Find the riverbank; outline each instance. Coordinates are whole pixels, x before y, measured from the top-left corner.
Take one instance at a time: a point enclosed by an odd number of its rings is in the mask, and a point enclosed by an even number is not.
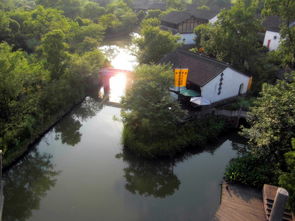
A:
[[[223,119],[215,116],[205,116],[201,119],[192,119],[177,126],[175,131],[167,131],[167,133],[160,136],[155,136],[151,137],[146,134],[141,134],[137,131],[132,130],[128,125],[125,125],[123,131],[122,140],[124,147],[128,149],[135,154],[139,156],[145,158],[150,159],[167,158],[165,157],[173,158],[179,154],[184,152],[188,149],[200,147],[214,141],[218,140],[218,137],[222,136],[233,128]]]
[[[36,221],[52,219],[78,221],[82,219],[93,220],[127,220],[132,221],[145,220],[147,216],[159,221],[200,220],[211,220],[216,212],[219,202],[220,184],[224,172],[224,168],[230,159],[237,156],[232,142],[239,142],[239,138],[234,138],[230,136],[219,137],[218,141],[194,150],[177,159],[148,161],[125,154],[120,159],[116,155],[122,152],[123,147],[120,142],[123,126],[121,122],[113,120],[113,116],[120,117],[120,109],[106,105],[100,106],[101,100],[87,99],[70,113],[49,132],[41,140],[25,157],[9,170],[5,172],[4,179],[6,184],[4,191],[5,197],[4,220],[16,220]],[[71,119],[79,120],[81,124],[77,128]],[[89,108],[94,111],[85,117],[89,112]],[[54,211],[53,215],[47,211]],[[78,180],[77,177],[84,177]]]
[[[86,96],[82,96],[82,97],[78,99],[70,106],[65,111],[58,113],[50,118],[46,123],[39,128],[37,128],[35,133],[30,138],[25,141],[23,141],[23,145],[16,150],[12,152],[8,152],[8,154],[4,155],[3,162],[3,171],[7,170],[15,164],[27,154],[33,146],[37,144],[43,137],[47,132],[48,132],[58,123],[68,114],[78,105],[80,105],[84,100]]]

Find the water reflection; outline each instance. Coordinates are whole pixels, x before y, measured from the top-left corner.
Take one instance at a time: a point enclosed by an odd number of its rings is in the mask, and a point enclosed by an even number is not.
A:
[[[73,118],[73,116],[66,116],[55,128],[55,139],[58,140],[62,140],[60,141],[64,144],[67,144],[73,146],[80,142],[82,134],[79,131],[82,125],[79,120]]]
[[[61,140],[62,143],[74,146],[80,142],[82,134],[80,133],[80,129],[82,126],[82,122],[96,115],[98,111],[102,110],[102,105],[93,98],[89,97],[88,96],[78,108],[74,109],[71,115],[68,115],[61,120],[59,124],[56,125],[55,130],[55,139],[57,140]]]
[[[174,166],[174,162],[170,160],[156,161],[151,161],[142,159],[124,151],[124,153],[116,156],[121,158],[128,163],[128,167],[124,169],[124,176],[127,182],[125,188],[130,192],[134,194],[138,194],[144,196],[152,196],[158,198],[164,198],[175,193],[179,189],[180,181],[174,173],[173,170]]]
[[[103,52],[110,61],[113,68],[126,70],[131,71],[138,65],[138,62],[136,57],[134,53],[137,49],[136,45],[132,44],[132,39],[138,37],[138,33],[132,33],[131,35],[126,38],[120,41],[118,41],[110,42],[109,45],[105,45],[100,47],[99,49]]]
[[[117,105],[120,104],[121,98],[125,95],[126,89],[129,85],[131,80],[131,73],[129,72],[120,72],[120,70],[112,69],[110,70],[108,74],[105,75],[104,78],[102,87],[99,89],[98,96],[101,100],[102,98],[102,103],[111,106],[114,104],[119,107],[121,107]]]
[[[121,158],[124,162],[128,163],[128,167],[124,168],[124,176],[126,181],[125,189],[132,193],[144,196],[152,196],[158,198],[164,198],[173,194],[179,190],[181,182],[174,173],[174,169],[178,163],[185,161],[192,157],[194,157],[199,154],[206,152],[214,155],[215,151],[227,140],[225,137],[212,144],[199,147],[192,147],[183,153],[172,159],[151,160],[147,160],[134,155],[124,148],[122,153],[117,155],[116,158]]]
[[[107,45],[99,48],[107,57],[109,59],[112,66],[113,67],[119,69],[127,70],[131,71],[134,70],[135,66],[138,64],[137,59],[133,54],[132,52],[132,48],[128,47],[124,47],[124,48],[114,45]]]
[[[55,177],[59,174],[59,171],[56,171],[53,164],[51,162],[52,155],[44,153],[40,153],[35,149],[28,154],[24,158],[24,159],[6,173],[4,177],[5,185],[4,192],[5,198],[3,219],[6,221],[17,221],[21,220],[23,221],[29,219],[32,215],[32,210],[38,210],[40,206],[40,201],[46,194],[48,190],[49,190],[55,185],[56,181]]]
[[[127,79],[126,74],[122,73],[117,73],[109,79],[110,83],[110,87],[109,100],[111,102],[120,103],[121,99],[121,97],[125,95],[126,86],[127,82]]]

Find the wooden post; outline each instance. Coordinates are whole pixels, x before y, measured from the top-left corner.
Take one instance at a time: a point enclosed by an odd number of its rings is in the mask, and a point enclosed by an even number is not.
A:
[[[274,201],[274,202],[270,216],[270,217],[269,221],[279,221],[283,219],[283,217],[285,209],[285,205],[288,199],[289,195],[287,191],[283,188],[278,188]]]

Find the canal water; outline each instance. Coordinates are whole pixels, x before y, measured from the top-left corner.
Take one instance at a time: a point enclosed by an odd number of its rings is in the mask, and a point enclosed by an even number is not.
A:
[[[109,221],[194,221],[208,221],[212,219],[218,207],[220,199],[220,184],[226,166],[230,159],[236,156],[235,146],[240,142],[233,136],[221,138],[218,142],[207,146],[197,148],[173,160],[149,161],[138,158],[123,150],[121,142],[122,123],[114,118],[120,118],[120,108],[98,97],[88,98],[80,106],[75,109],[42,138],[40,142],[18,163],[5,173],[5,200],[3,216],[3,221],[92,221],[96,220]],[[125,89],[124,85],[120,87],[121,92],[116,91],[120,82],[125,83],[120,74],[118,79],[113,79],[110,85],[110,91],[118,97]],[[104,47],[107,48],[118,48],[117,54],[126,53],[126,49],[119,46]],[[129,53],[131,62],[135,58]]]

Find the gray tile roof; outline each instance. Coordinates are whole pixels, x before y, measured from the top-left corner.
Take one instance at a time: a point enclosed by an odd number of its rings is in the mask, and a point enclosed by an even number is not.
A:
[[[163,22],[167,22],[173,24],[179,24],[188,19],[193,16],[189,13],[181,11],[173,11],[166,15],[161,18],[162,23]]]
[[[208,21],[217,15],[219,13],[216,11],[208,10],[204,10],[190,9],[192,10],[180,11],[175,11],[171,12],[163,17],[162,17],[161,21],[163,22],[167,22],[173,24],[179,24],[188,19],[192,17],[199,19],[207,20]]]
[[[227,68],[229,65],[225,63],[216,60],[199,54],[195,54],[181,49],[179,49],[174,52],[168,54],[159,62],[162,63],[168,64],[168,63],[172,64],[174,68],[189,68],[188,82],[189,81],[198,86],[201,87],[205,85],[214,78]]]
[[[190,9],[189,11],[191,15],[192,15],[197,18],[207,20],[209,20],[216,16],[219,12],[218,11],[210,10],[202,10],[194,9]]]
[[[263,26],[264,26],[266,30],[271,31],[278,32],[280,31],[280,27],[281,21],[279,16],[269,16],[265,18],[263,22]]]

